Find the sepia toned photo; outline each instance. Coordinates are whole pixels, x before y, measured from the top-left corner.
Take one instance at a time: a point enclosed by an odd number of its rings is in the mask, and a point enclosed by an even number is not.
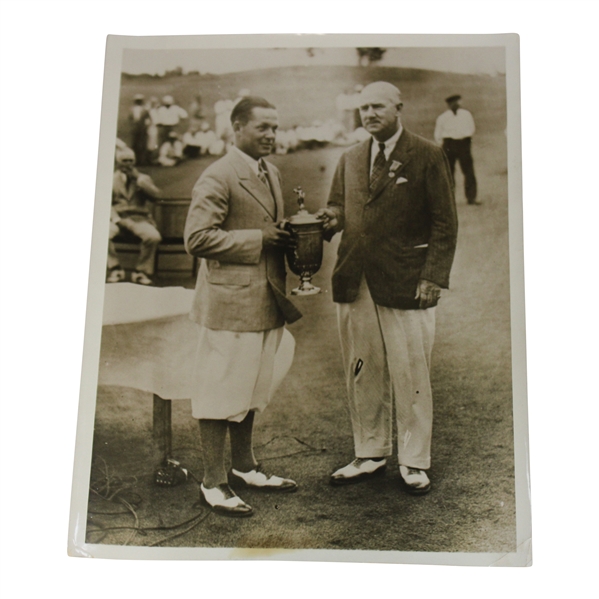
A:
[[[69,538],[69,555],[131,559],[264,559],[523,566],[531,563],[524,311],[518,38],[514,35],[109,37],[107,46],[86,331]]]

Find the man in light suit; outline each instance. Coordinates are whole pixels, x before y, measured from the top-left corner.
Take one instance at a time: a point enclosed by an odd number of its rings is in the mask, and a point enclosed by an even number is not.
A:
[[[135,166],[135,153],[126,146],[116,148],[116,169],[113,176],[110,234],[107,266],[108,270],[107,283],[115,283],[125,280],[125,272],[121,266],[113,240],[121,231],[128,231],[141,240],[140,253],[135,269],[131,276],[132,283],[151,285],[154,272],[156,251],[161,241],[161,237],[148,206],[149,201],[154,201],[160,197],[160,191],[148,175],[138,172]]]
[[[184,235],[187,251],[193,256],[202,258],[191,316],[200,329],[192,402],[193,416],[199,420],[204,462],[204,476],[200,490],[202,499],[216,512],[229,516],[250,516],[254,511],[228,486],[224,460],[224,450],[227,431],[231,437],[232,480],[246,486],[273,491],[296,491],[295,481],[265,473],[257,463],[252,448],[253,415],[266,407],[276,385],[277,361],[285,343],[284,324],[294,322],[302,315],[286,297],[284,251],[292,243],[290,234],[281,228],[284,212],[279,171],[262,158],[273,151],[278,120],[275,108],[263,98],[246,97],[236,105],[231,115],[236,144],[226,155],[205,170],[194,187]]]
[[[382,473],[392,452],[392,413],[395,406],[398,437],[397,451],[402,485],[411,494],[424,494],[432,488],[428,475],[432,427],[432,396],[429,372],[435,325],[435,309],[442,289],[447,287],[456,245],[457,219],[450,170],[442,149],[404,129],[399,118],[402,105],[399,89],[387,82],[376,82],[365,87],[361,93],[359,108],[363,126],[373,137],[347,151],[341,158],[333,180],[327,208],[320,211],[328,238],[343,230],[333,277],[333,299],[337,303],[338,321],[354,439],[355,460],[332,474],[330,481],[334,486],[354,483]]]

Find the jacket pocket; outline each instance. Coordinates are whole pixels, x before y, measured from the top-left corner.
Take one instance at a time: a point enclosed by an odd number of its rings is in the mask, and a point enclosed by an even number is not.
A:
[[[250,286],[250,273],[246,271],[233,270],[220,268],[215,268],[209,272],[208,277],[209,283],[217,285]]]

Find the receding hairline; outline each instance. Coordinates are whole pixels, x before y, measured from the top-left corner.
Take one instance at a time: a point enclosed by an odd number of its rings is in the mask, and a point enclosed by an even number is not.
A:
[[[384,99],[389,101],[396,105],[401,104],[401,92],[396,86],[388,82],[382,81],[374,82],[364,87],[360,94],[360,101],[361,101],[370,97],[374,97],[378,99]]]

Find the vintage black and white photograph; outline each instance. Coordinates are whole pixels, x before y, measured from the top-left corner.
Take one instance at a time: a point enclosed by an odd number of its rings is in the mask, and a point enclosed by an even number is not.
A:
[[[153,559],[266,559],[525,566],[531,561],[524,315],[518,37],[513,35],[334,36],[108,37],[89,294],[69,544],[69,555]]]

